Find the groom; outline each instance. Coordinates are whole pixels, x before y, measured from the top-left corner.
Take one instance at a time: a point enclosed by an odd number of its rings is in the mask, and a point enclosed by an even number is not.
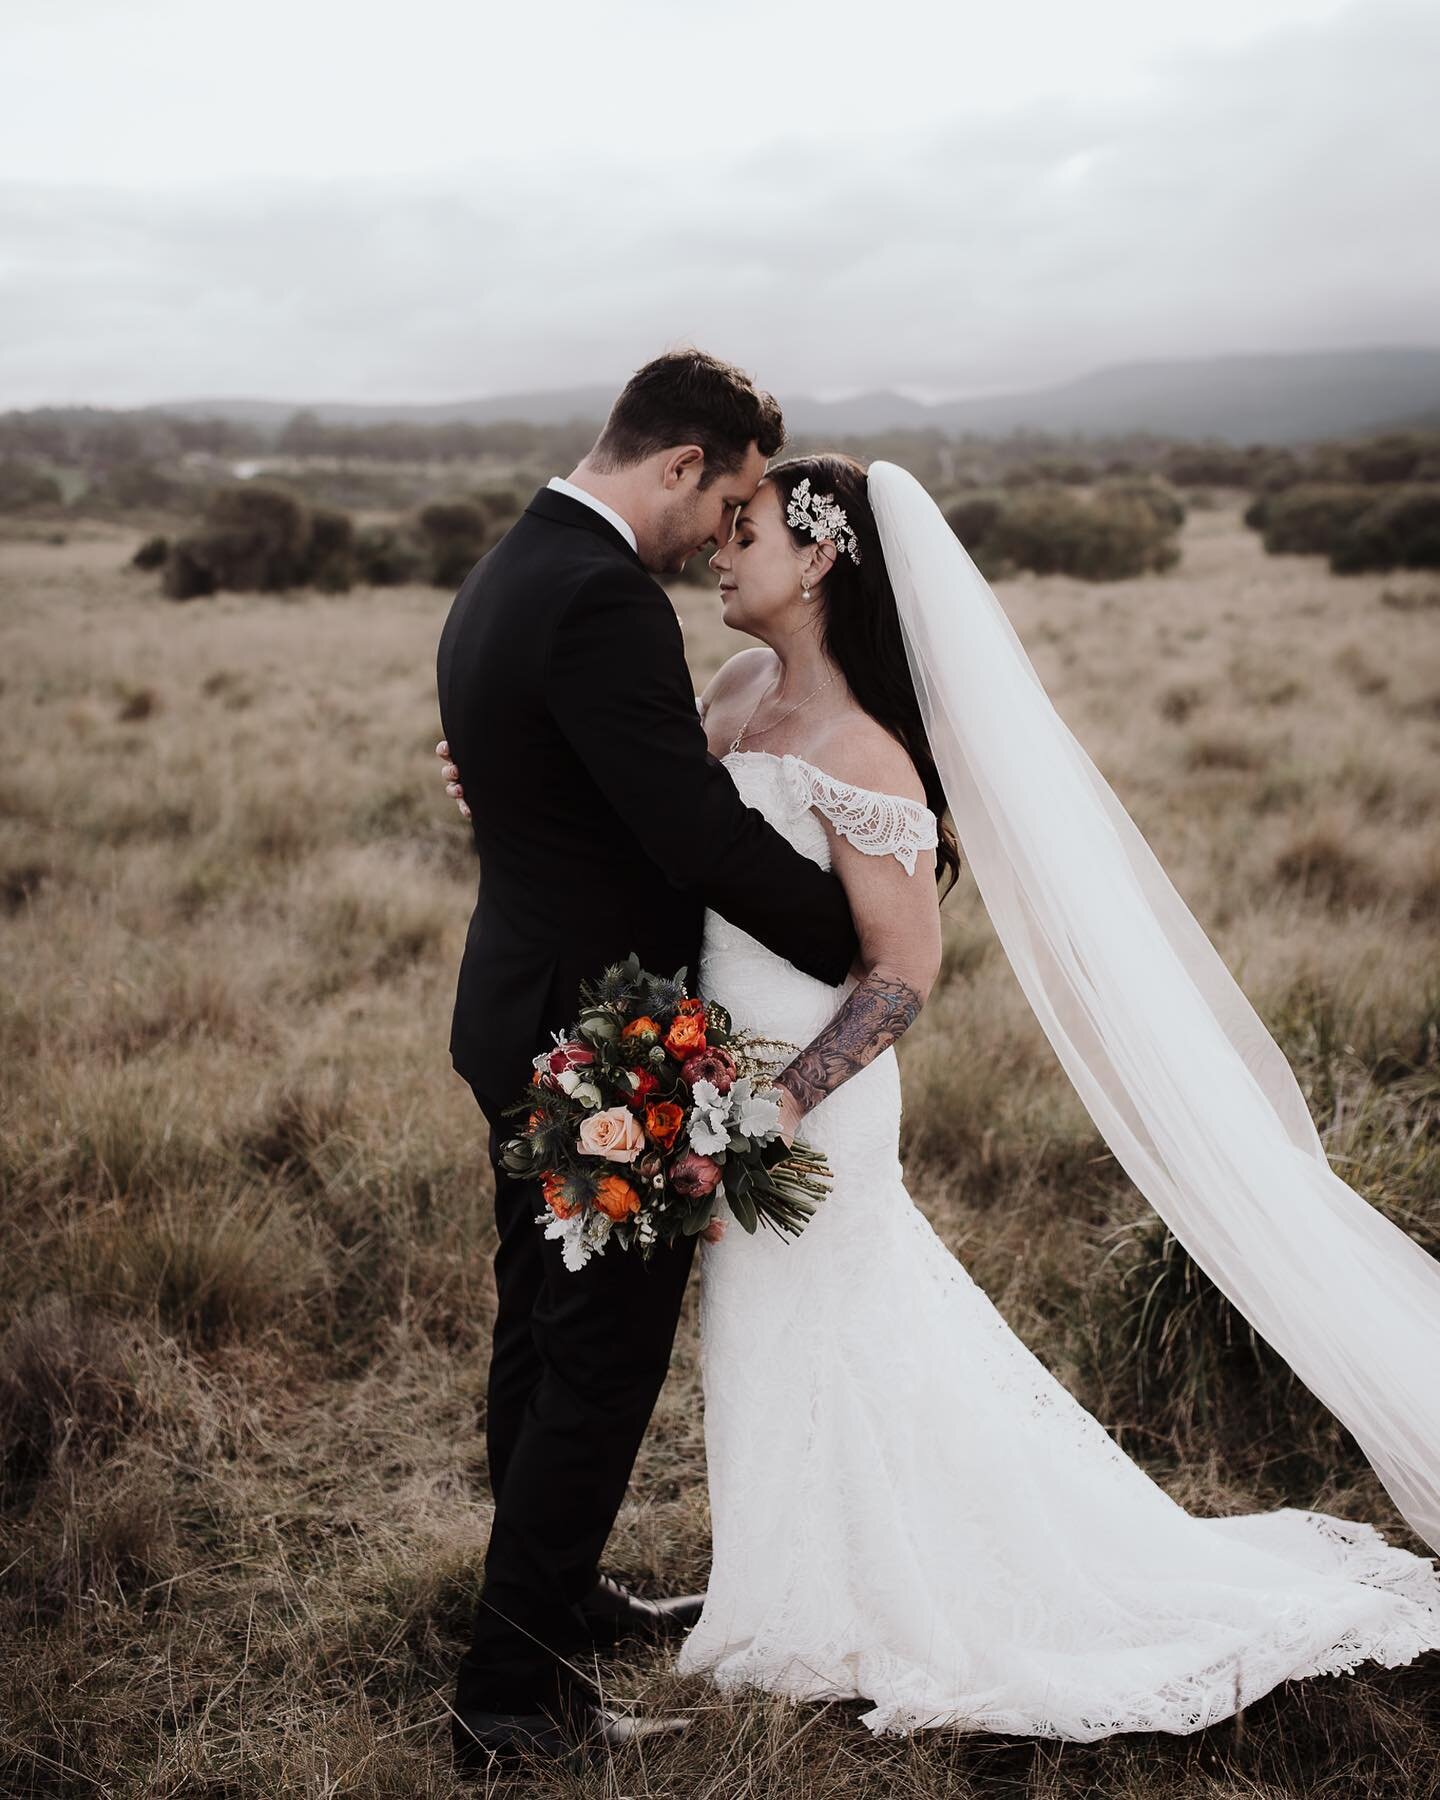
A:
[[[723,766],[709,755],[674,609],[655,576],[674,576],[710,541],[723,542],[784,436],[779,407],[737,369],[692,349],[651,361],[627,382],[594,446],[567,480],[552,480],[462,584],[438,646],[438,697],[448,753],[461,767],[482,877],[458,978],[451,1055],[488,1120],[495,1175],[497,1309],[488,1384],[487,1449],[495,1508],[472,1644],[461,1665],[452,1728],[464,1767],[678,1728],[684,1722],[616,1718],[582,1672],[594,1649],[628,1633],[668,1636],[694,1623],[700,1599],[643,1602],[597,1570],[670,1357],[694,1240],[658,1247],[647,1262],[618,1249],[571,1273],[534,1219],[544,1206],[536,1184],[507,1177],[495,1161],[499,1142],[515,1128],[501,1110],[521,1096],[548,1034],[577,1017],[579,984],[632,953],[657,973],[696,972],[704,908],[712,907],[798,967],[833,985],[845,979],[857,947],[841,886],[744,805]]]

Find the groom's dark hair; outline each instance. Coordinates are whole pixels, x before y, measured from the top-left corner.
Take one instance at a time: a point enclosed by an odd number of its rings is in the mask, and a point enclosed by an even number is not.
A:
[[[611,470],[641,461],[657,452],[686,444],[699,445],[706,457],[700,487],[739,468],[752,441],[767,458],[775,454],[784,440],[784,422],[778,403],[740,369],[694,348],[668,352],[636,370],[618,397],[588,458],[598,470]]]

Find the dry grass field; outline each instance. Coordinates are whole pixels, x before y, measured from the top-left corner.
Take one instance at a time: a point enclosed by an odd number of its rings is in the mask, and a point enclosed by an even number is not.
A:
[[[467,835],[435,776],[434,644],[449,596],[424,588],[169,603],[125,562],[138,534],[97,526],[0,540],[0,1116],[4,1238],[0,1261],[0,1791],[7,1795],[435,1797],[463,1792],[449,1773],[445,1696],[476,1582],[488,1522],[479,1405],[491,1313],[489,1200],[478,1114],[445,1055],[451,987],[474,885]],[[1106,586],[1024,577],[999,589],[1060,710],[1110,779],[1296,1066],[1337,1169],[1440,1251],[1440,587],[1432,576],[1333,578],[1317,560],[1266,558],[1225,497],[1189,518],[1175,572]],[[1079,1109],[965,879],[947,903],[944,981],[904,1046],[908,1176],[921,1203],[1013,1325],[1179,1500],[1204,1512],[1297,1503],[1368,1517],[1413,1546],[1354,1446],[1191,1275]],[[1440,1792],[1440,1657],[1297,1684],[1196,1738],[1124,1738],[1088,1747],[947,1735],[872,1741],[850,1707],[724,1702],[645,1657],[602,1668],[612,1694],[696,1709],[682,1742],[582,1778],[554,1772],[504,1792],[617,1797],[1117,1796],[1127,1800],[1414,1796]],[[638,1585],[677,1591],[704,1584],[707,1523],[692,1297],[675,1365],[611,1546],[610,1566]],[[679,592],[698,686],[728,650],[710,594]]]

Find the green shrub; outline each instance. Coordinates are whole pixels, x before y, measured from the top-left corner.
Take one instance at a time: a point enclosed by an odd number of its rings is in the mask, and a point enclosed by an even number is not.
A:
[[[82,497],[81,506],[118,511],[174,508],[184,495],[183,485],[151,463],[124,462],[108,468],[101,481]]]
[[[1307,469],[1297,456],[1289,450],[1275,450],[1265,446],[1253,446],[1250,486],[1258,492],[1277,493],[1307,479]],[[1339,470],[1327,473],[1321,472],[1317,478],[1339,479]]]
[[[996,524],[1004,511],[1005,503],[1003,498],[993,493],[978,492],[972,495],[965,495],[949,504],[945,509],[946,521],[973,557]]]
[[[354,557],[358,580],[373,586],[396,586],[420,579],[425,563],[424,549],[413,536],[397,527],[389,525],[374,525],[362,529],[356,539]]]
[[[1385,485],[1424,479],[1421,471],[1431,460],[1440,455],[1440,433],[1396,432],[1383,434],[1343,448],[1350,479],[1364,484]]]
[[[310,526],[305,555],[305,566],[310,582],[322,592],[346,592],[353,584],[356,573],[354,525],[349,516],[337,510],[317,507],[310,515]]]
[[[493,532],[498,535],[519,517],[527,503],[527,496],[510,484],[494,484],[476,490],[473,497],[480,505],[490,523]]]
[[[1423,568],[1440,567],[1440,483],[1418,483],[1394,487],[1356,517],[1334,542],[1330,551],[1330,569],[1339,574],[1406,567]]]
[[[1186,510],[1183,500],[1171,483],[1157,475],[1132,474],[1107,477],[1098,484],[1096,491],[1098,499],[1135,500],[1147,507],[1154,515],[1158,524],[1167,532],[1177,532],[1185,522]]]
[[[206,542],[201,536],[190,536],[176,541],[171,547],[163,567],[162,590],[170,598],[181,601],[213,594],[218,584],[206,553]]]
[[[1251,487],[1254,475],[1254,460],[1247,452],[1224,445],[1185,445],[1170,450],[1161,461],[1161,473],[1177,487]]]
[[[1095,470],[1089,462],[1079,458],[1053,455],[1041,455],[1006,471],[1002,477],[1002,485],[1008,488],[1021,488],[1049,484],[1084,486],[1094,479]]]
[[[1085,500],[1059,488],[1043,488],[1018,496],[1008,503],[984,542],[987,568],[997,572],[1006,565],[1042,573],[1062,573],[1093,581],[1123,579],[1173,566],[1180,556],[1171,532],[1162,525],[1151,506],[1130,496],[1103,496]]]
[[[355,533],[349,515],[321,507],[312,511],[285,490],[260,483],[244,483],[217,491],[207,507],[204,527],[173,544],[165,565],[163,589],[171,598],[186,599],[225,590],[275,592],[310,583],[328,592],[348,589],[355,577]]]
[[[131,560],[132,566],[142,570],[151,570],[163,567],[169,554],[170,546],[169,539],[162,535],[156,535],[145,540],[136,551]]]
[[[425,545],[426,575],[432,585],[444,587],[458,586],[485,550],[490,531],[486,513],[472,500],[432,502],[419,513],[418,524]]]
[[[222,587],[241,590],[280,591],[300,583],[304,578],[311,520],[303,504],[282,489],[258,483],[243,483],[216,491],[206,511],[206,522],[212,542],[212,562]]]
[[[55,479],[29,463],[17,458],[0,459],[0,511],[19,511],[32,507],[60,504],[63,497],[61,489]]]
[[[1261,531],[1267,554],[1331,554],[1355,519],[1375,502],[1373,490],[1354,484],[1326,483],[1301,483],[1270,495],[1246,512],[1246,524]]]

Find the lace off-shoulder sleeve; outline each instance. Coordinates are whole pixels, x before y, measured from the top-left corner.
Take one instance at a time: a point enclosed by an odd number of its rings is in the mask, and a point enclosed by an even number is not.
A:
[[[906,797],[880,793],[847,784],[795,756],[783,757],[787,783],[797,803],[822,813],[846,839],[867,855],[893,855],[912,876],[919,851],[937,846],[938,830],[935,814],[920,803]]]

